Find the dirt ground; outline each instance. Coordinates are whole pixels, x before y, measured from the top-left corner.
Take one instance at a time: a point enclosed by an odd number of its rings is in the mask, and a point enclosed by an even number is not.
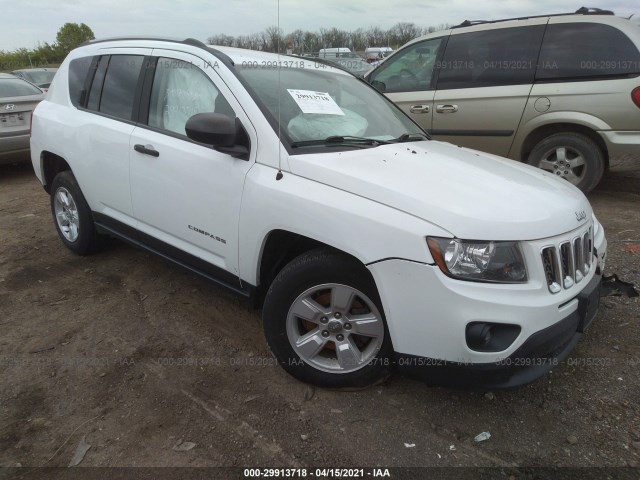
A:
[[[0,167],[0,466],[68,466],[81,439],[91,445],[80,466],[330,466],[341,467],[368,466],[639,466],[640,456],[640,299],[615,296],[604,297],[599,315],[568,361],[542,380],[521,389],[505,392],[466,392],[433,387],[395,375],[383,385],[357,392],[340,392],[315,389],[295,380],[274,363],[263,338],[259,312],[250,310],[243,301],[208,282],[130,246],[114,241],[102,254],[79,258],[64,248],[53,227],[48,198],[28,165]],[[607,272],[640,286],[640,167],[629,162],[614,167],[590,199],[609,239]],[[486,430],[492,437],[479,444],[472,439]]]

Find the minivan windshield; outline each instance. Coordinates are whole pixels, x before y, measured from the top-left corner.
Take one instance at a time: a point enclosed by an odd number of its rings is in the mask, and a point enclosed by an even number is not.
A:
[[[389,142],[428,140],[427,134],[381,94],[351,75],[320,63],[300,62],[305,68],[251,68],[251,62],[236,67],[239,74],[248,84],[249,91],[277,131],[279,120],[281,137],[293,148],[351,146],[358,148],[374,147]]]

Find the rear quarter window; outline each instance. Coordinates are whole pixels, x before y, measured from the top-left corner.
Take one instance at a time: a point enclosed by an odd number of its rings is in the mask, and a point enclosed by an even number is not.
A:
[[[84,57],[71,60],[69,67],[69,93],[72,104],[77,107],[84,104],[86,95],[85,84],[92,63],[93,57]]]
[[[582,22],[577,23],[549,25],[545,34],[540,55],[536,78],[542,80],[569,79],[582,78],[620,76],[640,73],[640,54],[637,48],[633,43],[623,32],[609,25]]]

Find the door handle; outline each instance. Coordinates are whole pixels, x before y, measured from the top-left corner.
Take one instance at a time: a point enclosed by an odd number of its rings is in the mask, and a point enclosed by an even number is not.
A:
[[[424,113],[429,113],[430,109],[430,105],[411,105],[409,109],[411,113],[417,113],[415,114]]]
[[[159,157],[159,153],[158,151],[154,149],[152,145],[148,145],[136,144],[134,146],[134,150],[140,153],[148,155],[155,157]]]
[[[438,104],[436,108],[436,112],[441,113],[454,113],[458,111],[458,106],[456,105],[446,104]]]

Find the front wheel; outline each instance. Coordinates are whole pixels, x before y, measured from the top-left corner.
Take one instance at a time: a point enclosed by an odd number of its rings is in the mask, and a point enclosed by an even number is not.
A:
[[[605,167],[604,155],[596,143],[588,137],[581,134],[568,132],[555,134],[545,138],[535,145],[528,158],[526,163],[540,168],[568,181],[586,193],[592,190],[601,180]]]
[[[320,386],[334,388],[361,388],[374,384],[388,376],[391,369],[392,346],[375,284],[368,270],[352,258],[328,249],[319,249],[304,254],[290,262],[276,277],[269,289],[263,309],[263,324],[266,338],[270,348],[283,368],[299,380]]]

